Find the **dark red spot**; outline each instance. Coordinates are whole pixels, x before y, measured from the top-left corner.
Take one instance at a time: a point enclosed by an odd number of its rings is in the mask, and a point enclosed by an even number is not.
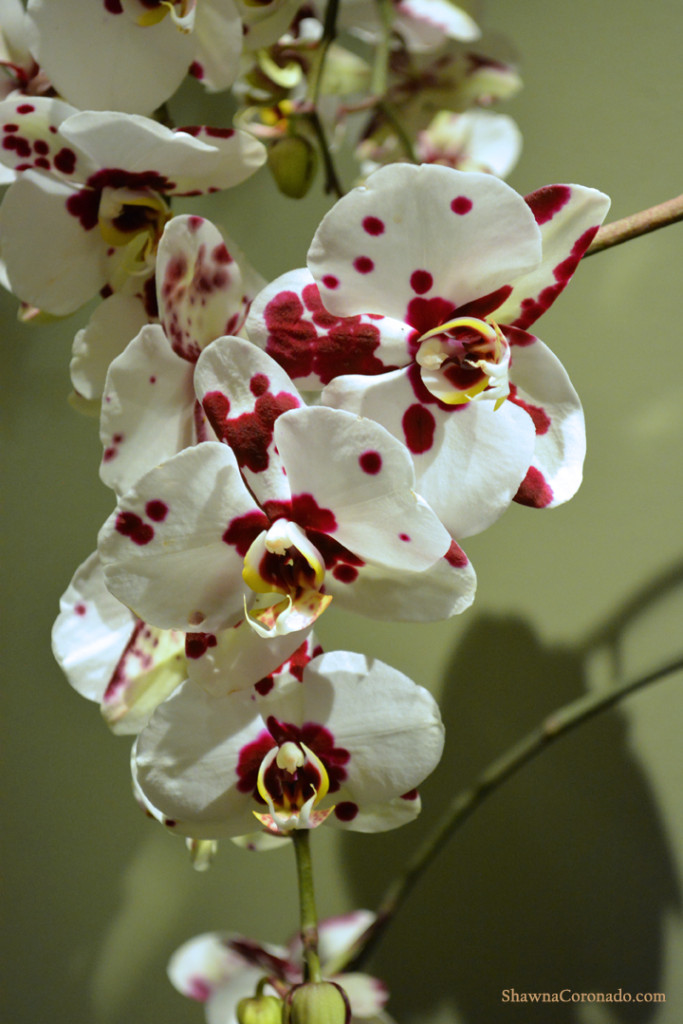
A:
[[[443,556],[450,565],[455,568],[465,568],[468,564],[468,559],[465,553],[453,539],[447,552]]]
[[[537,224],[543,224],[551,220],[571,199],[571,188],[565,185],[550,185],[542,188],[525,197],[526,201],[535,217]]]
[[[464,196],[458,196],[452,200],[450,207],[453,212],[459,215],[465,215],[471,210],[473,205],[472,200]]]
[[[553,501],[553,492],[543,475],[537,468],[531,466],[528,471],[514,498],[515,501],[526,506],[540,508],[546,507]]]
[[[413,347],[417,348],[416,342],[421,335],[453,318],[455,314],[455,309],[452,301],[439,297],[434,297],[427,299],[420,297],[409,301],[405,318],[406,322],[416,330]]]
[[[211,254],[214,261],[223,264],[228,264],[233,262],[233,260],[225,244],[226,243],[220,243],[214,247]]]
[[[119,168],[104,168],[95,172],[87,180],[85,184],[91,188],[100,190],[106,187],[118,189],[126,188],[134,190],[142,190],[149,189],[159,192],[169,191],[175,189],[175,183],[171,181],[165,176],[153,170],[134,172]]]
[[[331,510],[318,505],[313,495],[309,493],[300,493],[292,496],[289,502],[275,501],[264,501],[263,507],[271,523],[280,518],[286,518],[296,523],[307,531],[316,532],[320,534],[328,534],[334,532],[337,528],[336,518]],[[318,540],[313,540],[314,545],[318,546]]]
[[[16,124],[11,123],[3,125],[3,131],[10,133],[19,131],[19,126]]]
[[[28,114],[35,111],[35,107],[31,104],[25,103],[17,107],[17,113],[22,114]]]
[[[360,456],[358,460],[362,470],[366,473],[371,475],[375,475],[380,472],[382,465],[382,456],[376,451],[366,451]]]
[[[372,354],[380,346],[380,334],[374,324],[364,322],[362,317],[336,317],[323,306],[317,286],[311,283],[302,290],[303,302],[314,323],[305,318],[304,306],[296,292],[281,292],[268,303],[264,312],[264,319],[269,332],[265,350],[295,379],[316,373],[323,385],[342,374],[357,373],[369,376],[397,368],[384,364]]]
[[[234,129],[230,128],[210,127],[205,127],[204,130],[206,135],[210,137],[222,138],[226,139],[232,137],[235,133]]]
[[[216,636],[211,633],[187,633],[185,641],[185,653],[187,658],[194,659],[202,658],[208,649],[217,646],[217,641]]]
[[[50,161],[43,157],[37,157],[34,162],[34,167],[49,170],[50,168]]]
[[[373,216],[369,216],[363,219],[362,225],[365,231],[372,236],[380,236],[385,230],[385,226],[382,220]]]
[[[357,816],[359,808],[353,801],[343,801],[335,805],[334,812],[335,816],[341,821],[350,822]]]
[[[483,319],[488,316],[503,304],[512,292],[512,286],[506,285],[493,292],[464,304],[457,308],[457,317],[473,317],[479,319]]]
[[[400,798],[409,801],[413,801],[419,798],[419,791],[415,788],[403,794],[402,794]]]
[[[431,412],[422,405],[417,403],[410,406],[406,411],[402,419],[402,425],[407,446],[415,454],[420,454],[430,449],[433,444],[436,422]]]
[[[201,64],[197,61],[193,61],[190,65],[188,70],[189,74],[199,80],[203,79],[204,75],[204,70]]]
[[[66,199],[66,207],[68,212],[79,220],[84,230],[91,230],[97,225],[100,199],[100,192],[85,188],[75,192]]]
[[[322,277],[322,282],[327,288],[332,290],[337,288],[339,285],[339,280],[333,275],[326,275]]]
[[[130,512],[122,512],[118,514],[115,525],[116,531],[122,535],[128,537],[137,545],[142,546],[148,544],[154,537],[154,530],[152,526],[145,524],[137,514]]]
[[[253,376],[250,381],[250,390],[254,396],[258,397],[264,394],[269,389],[269,378],[264,374],[258,373]]]
[[[534,424],[535,430],[537,435],[541,435],[545,434],[549,431],[551,424],[551,418],[542,407],[534,405],[520,398],[517,393],[517,387],[511,383],[510,388],[509,400],[524,410],[531,418]]]
[[[357,272],[364,274],[371,272],[374,268],[374,264],[373,260],[366,256],[359,256],[354,261],[353,265]]]
[[[265,514],[258,509],[232,519],[222,536],[223,542],[236,548],[238,554],[244,558],[249,548],[258,535],[268,528],[270,524]]]
[[[427,270],[416,270],[411,274],[410,283],[412,288],[416,293],[421,295],[430,290],[433,285],[433,277]]]
[[[162,500],[150,500],[145,507],[146,516],[156,522],[162,522],[166,517],[168,513],[168,507]]]
[[[113,15],[117,15],[123,13],[123,8],[120,0],[104,0],[104,7],[109,13]]]
[[[333,577],[340,582],[347,584],[353,583],[358,578],[358,570],[354,567],[345,563],[341,563],[333,568],[332,573]]]
[[[49,146],[44,140],[40,139],[35,141],[33,146],[34,152],[44,156],[49,154]]]
[[[405,533],[400,533],[398,536],[401,541],[408,542],[411,540],[410,536]]]
[[[195,232],[199,230],[204,223],[204,218],[195,215],[188,217],[187,226],[191,232]]]
[[[75,604],[74,611],[78,616],[84,616],[87,610],[85,604],[81,603]]]
[[[221,392],[209,392],[203,400],[203,408],[217,436],[233,449],[240,468],[246,468],[254,472],[261,472],[269,467],[269,447],[272,441],[275,421],[283,412],[300,407],[300,401],[292,394],[284,392],[274,395],[269,392],[261,393],[256,399],[253,411],[246,412],[232,419],[226,417],[229,407],[229,401]]]
[[[272,674],[264,677],[256,683],[254,685],[254,689],[262,696],[264,696],[272,690],[274,686],[274,680]]]

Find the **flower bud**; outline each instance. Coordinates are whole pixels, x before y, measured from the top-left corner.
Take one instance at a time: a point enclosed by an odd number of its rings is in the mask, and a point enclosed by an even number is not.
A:
[[[300,135],[288,135],[274,142],[268,149],[268,164],[280,191],[287,196],[293,198],[302,198],[310,188],[315,175],[317,163],[317,155],[312,143]]]
[[[342,988],[334,982],[323,981],[315,983],[305,983],[292,989],[286,998],[284,1024],[348,1024],[351,1018],[349,1002]]]
[[[241,998],[237,1005],[236,1014],[238,1024],[282,1024],[283,1016],[283,1002],[276,996],[266,995]]]

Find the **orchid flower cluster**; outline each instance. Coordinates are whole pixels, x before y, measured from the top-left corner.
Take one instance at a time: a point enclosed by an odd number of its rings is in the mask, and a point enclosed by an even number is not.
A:
[[[567,285],[609,209],[603,193],[575,184],[550,185],[522,198],[501,180],[519,156],[519,132],[511,119],[486,108],[519,88],[517,70],[471,49],[479,27],[450,0],[354,1],[304,7],[295,0],[40,0],[2,0],[2,62],[7,76],[0,107],[2,179],[8,186],[0,209],[1,274],[28,318],[70,315],[99,295],[100,301],[75,336],[71,372],[76,405],[100,414],[101,478],[114,492],[116,507],[100,532],[98,550],[74,573],[54,628],[53,649],[72,687],[97,703],[113,732],[135,736],[131,769],[136,798],[152,817],[187,839],[197,866],[205,866],[220,839],[259,849],[291,842],[303,858],[308,832],[322,826],[365,832],[387,831],[415,819],[421,809],[418,788],[439,762],[445,737],[438,706],[429,692],[397,670],[361,652],[323,651],[313,631],[319,617],[341,607],[374,619],[426,623],[460,614],[474,601],[476,577],[461,542],[492,525],[514,501],[538,510],[566,502],[580,486],[586,443],[581,403],[562,364],[531,329]],[[206,1002],[209,1024],[263,1020],[383,1020],[384,985],[364,975],[331,973],[324,965],[368,927],[371,915],[361,911],[321,926],[318,949],[310,918],[287,949],[226,933],[194,939],[171,960],[171,979],[182,992]],[[311,240],[307,262],[267,283],[225,232],[198,213],[173,214],[172,200],[233,188],[267,163],[283,193],[301,197],[312,183],[319,151],[329,186],[341,193],[332,154],[345,143],[355,149],[361,182],[331,206]],[[172,127],[166,104],[188,73],[213,92],[231,89],[238,108],[233,125]],[[358,52],[379,51],[374,69]]]

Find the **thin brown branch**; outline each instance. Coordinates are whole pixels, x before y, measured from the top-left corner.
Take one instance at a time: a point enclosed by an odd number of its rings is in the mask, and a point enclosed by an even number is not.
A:
[[[683,194],[672,199],[609,224],[602,226],[598,231],[584,258],[670,224],[683,220]]]

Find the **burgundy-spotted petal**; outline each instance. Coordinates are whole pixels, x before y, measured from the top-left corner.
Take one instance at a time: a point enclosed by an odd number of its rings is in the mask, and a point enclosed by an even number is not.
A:
[[[84,111],[71,116],[62,123],[61,130],[64,136],[86,153],[100,169],[90,181],[93,186],[113,183],[113,173],[117,172],[116,181],[122,181],[121,171],[128,176],[124,186],[131,188],[145,186],[161,193],[180,195],[193,195],[234,186],[255,172],[265,159],[265,147],[248,133],[232,129],[216,130],[201,128],[174,131],[152,120],[116,111]]]
[[[217,436],[232,449],[245,479],[259,500],[288,500],[290,493],[289,485],[274,437],[275,423],[284,412],[302,407],[303,401],[286,373],[271,359],[257,347],[245,340],[225,337],[218,340],[202,354],[195,372],[196,393]]]
[[[580,486],[586,449],[585,425],[581,403],[562,364],[546,345],[537,338],[523,331],[512,331],[509,336],[512,342],[511,401],[528,414],[535,427],[535,448],[531,467],[516,498],[518,502],[536,507],[552,507],[570,499]]]
[[[225,334],[235,334],[242,325],[245,313],[243,302],[243,285],[240,267],[229,250],[220,232],[209,220],[196,216],[181,215],[172,218],[166,226],[158,247],[156,269],[157,292],[160,318],[169,341],[175,351],[184,358],[194,362],[206,345]]]
[[[323,306],[318,287],[309,271],[304,268],[286,273],[265,288],[254,300],[247,323],[248,336],[279,363],[302,390],[317,390],[339,375],[351,373],[374,375],[408,363],[407,341],[413,332],[410,326],[383,316],[363,315],[340,317],[331,313]],[[368,273],[369,260],[358,262],[359,273]]]
[[[143,477],[123,499],[100,533],[100,550],[108,589],[146,621],[163,628],[212,632],[228,627],[243,617],[245,592],[241,576],[245,547],[262,528],[265,518],[242,483],[233,454],[225,445],[207,442],[185,450]]]
[[[322,403],[376,420],[405,445],[411,453],[416,473],[416,489],[432,507],[451,535],[460,539],[483,530],[493,523],[509,506],[532,460],[535,437],[533,427],[519,409],[506,402],[496,410],[493,402],[483,401],[457,406],[445,406],[420,386],[419,374],[401,371],[371,379],[353,376],[337,379],[323,391]]]
[[[0,229],[2,233],[2,255],[13,292],[23,301],[59,317],[73,312],[96,294],[106,283],[106,249],[95,218],[95,223],[85,226],[75,211],[71,213],[73,196],[81,195],[77,189],[40,173],[28,170],[9,187],[0,208]]]
[[[535,216],[541,232],[543,249],[542,260],[536,268],[514,279],[512,293],[494,315],[499,322],[527,329],[551,305],[569,282],[581,258],[592,241],[610,206],[609,197],[594,189],[576,185],[552,185],[540,189],[525,198]]]
[[[347,316],[362,313],[380,313],[406,322],[410,305],[415,299],[440,300],[454,308],[500,288],[533,268],[541,260],[540,232],[524,199],[492,175],[465,172],[434,165],[393,164],[374,172],[365,184],[338,201],[319,226],[309,251],[308,264],[320,288],[323,304],[334,313]],[[372,273],[359,274],[354,264],[361,255],[371,259],[374,267]]]
[[[103,446],[103,456],[100,468],[100,478],[118,494],[126,493],[146,472],[197,441],[197,437],[192,366],[171,349],[160,325],[148,325],[143,328],[121,355],[112,362],[106,379],[100,424],[100,435]]]
[[[294,504],[299,496],[313,499],[310,504],[329,513],[327,520],[321,520],[319,528],[365,561],[410,572],[429,568],[447,549],[451,540],[432,510],[415,492],[414,470],[408,451],[380,425],[345,412],[321,407],[313,407],[284,414],[276,424],[275,440],[286,468]],[[302,520],[301,525],[316,527],[314,517],[309,522]]]

